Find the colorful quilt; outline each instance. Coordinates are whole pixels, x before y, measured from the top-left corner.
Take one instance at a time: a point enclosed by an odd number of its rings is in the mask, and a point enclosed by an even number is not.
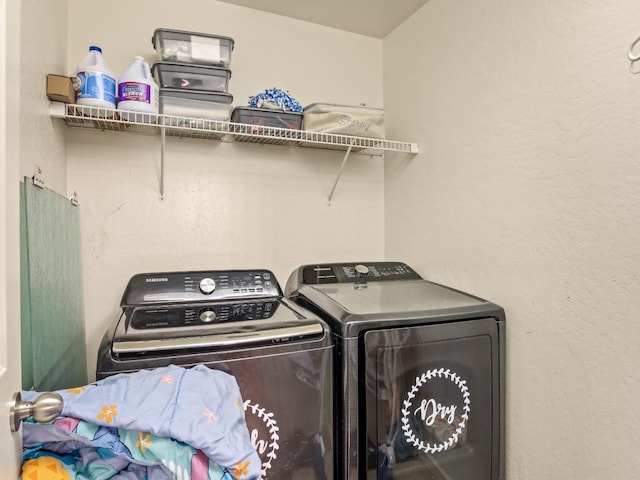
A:
[[[125,480],[143,479],[148,480],[212,480],[233,479],[250,480],[260,478],[261,468],[260,460],[252,444],[245,421],[242,398],[235,377],[201,365],[188,369],[172,366],[112,376],[89,385],[58,392],[64,399],[63,415],[51,423],[25,422],[23,426],[24,462],[22,480],[51,480],[38,475],[45,470],[38,467],[46,464],[49,471],[54,471],[59,463],[71,480],[107,480],[116,476]],[[39,393],[26,391],[21,394],[25,401],[33,401]]]

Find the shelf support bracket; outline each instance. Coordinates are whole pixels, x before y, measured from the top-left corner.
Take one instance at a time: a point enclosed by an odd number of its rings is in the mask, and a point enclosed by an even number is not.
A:
[[[166,128],[164,124],[160,126],[161,138],[161,147],[160,170],[160,199],[163,200],[164,198],[164,182],[165,160],[165,154],[166,132]]]
[[[50,117],[64,119],[66,115],[66,104],[60,102],[54,101],[50,101],[49,104]]]
[[[349,145],[346,151],[338,173],[330,193],[328,199],[329,206],[330,205],[337,186],[340,179],[343,173],[345,165],[347,161],[352,149],[352,145]]]

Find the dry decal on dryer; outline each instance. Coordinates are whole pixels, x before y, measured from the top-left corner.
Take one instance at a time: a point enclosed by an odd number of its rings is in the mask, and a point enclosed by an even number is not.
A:
[[[455,447],[461,440],[468,423],[471,406],[470,393],[466,381],[449,369],[440,368],[429,370],[416,377],[414,385],[407,394],[403,403],[402,414],[402,429],[408,443],[419,450],[429,454],[441,452]],[[455,395],[446,395],[446,398],[439,398],[433,391],[441,392],[443,388],[433,389],[429,387],[437,382],[440,387],[444,386],[453,391]],[[425,438],[424,431],[432,431],[430,438]]]

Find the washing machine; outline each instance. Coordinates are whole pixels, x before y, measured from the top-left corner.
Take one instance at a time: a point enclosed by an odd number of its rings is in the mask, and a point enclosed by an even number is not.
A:
[[[228,372],[236,378],[243,397],[246,420],[253,444],[262,459],[262,479],[332,479],[334,470],[333,445],[333,341],[328,325],[316,316],[284,298],[279,283],[270,270],[257,269],[146,273],[134,275],[126,286],[118,313],[102,339],[97,358],[96,378],[174,364],[186,367],[201,364]]]
[[[504,480],[505,312],[500,306],[472,295],[425,280],[407,264],[399,262],[356,262],[350,263],[302,265],[289,276],[284,295],[324,319],[332,329],[335,343],[336,477],[343,479],[416,480]]]

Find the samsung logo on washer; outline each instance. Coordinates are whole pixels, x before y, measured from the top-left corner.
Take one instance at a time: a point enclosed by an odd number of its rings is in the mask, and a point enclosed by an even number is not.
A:
[[[151,278],[146,278],[145,281],[147,283],[151,283],[168,282],[168,278],[166,277],[149,277]]]

